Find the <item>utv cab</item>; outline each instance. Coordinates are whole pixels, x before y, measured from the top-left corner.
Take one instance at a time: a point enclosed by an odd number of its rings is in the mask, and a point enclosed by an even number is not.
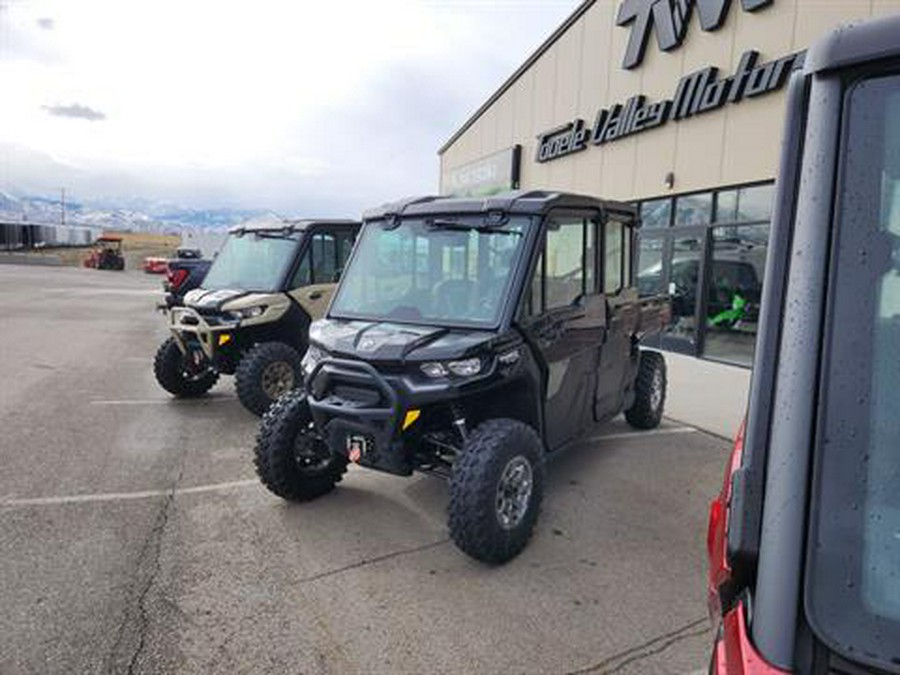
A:
[[[720,496],[711,504],[708,535],[710,611],[718,631],[709,672],[719,675],[900,673],[900,300],[900,15],[842,28],[810,49],[803,70],[791,78],[782,158],[778,178],[757,345],[745,427],[739,435]]]
[[[357,222],[341,220],[289,220],[269,219],[232,228],[222,249],[205,276],[202,286],[186,293],[181,304],[172,303],[169,314],[171,337],[160,346],[153,364],[157,380],[165,390],[182,398],[202,395],[215,384],[220,374],[235,374],[237,396],[247,409],[260,416],[277,397],[301,383],[300,364],[307,345],[309,323],[323,314],[355,240],[359,226]]]
[[[637,428],[655,428],[662,416],[667,379],[662,355],[638,349],[643,335],[661,330],[669,314],[665,298],[638,299],[632,258],[637,215],[630,205],[567,194],[528,191],[475,200],[428,197],[385,206],[366,213],[359,241],[325,319],[310,328],[310,346],[303,361],[304,386],[281,398],[263,419],[254,455],[260,480],[277,496],[303,502],[331,491],[350,463],[402,476],[423,470],[450,479],[449,531],[460,549],[480,560],[499,564],[519,554],[531,536],[542,497],[545,457],[575,443],[585,430],[624,411],[629,422]]]

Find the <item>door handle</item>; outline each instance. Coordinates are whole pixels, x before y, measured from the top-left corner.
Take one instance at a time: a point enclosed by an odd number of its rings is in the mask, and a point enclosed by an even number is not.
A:
[[[323,296],[323,292],[320,290],[313,290],[315,291],[311,291],[308,295],[309,300],[315,300],[319,299]]]

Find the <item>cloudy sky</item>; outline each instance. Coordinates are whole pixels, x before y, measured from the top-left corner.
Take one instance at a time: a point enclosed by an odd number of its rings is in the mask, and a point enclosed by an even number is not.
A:
[[[121,0],[0,0],[0,191],[54,194],[64,185],[74,198],[149,199],[196,207],[264,207],[288,214],[353,215],[367,206],[404,195],[436,191],[438,173],[437,148],[579,4],[578,0],[321,1]]]

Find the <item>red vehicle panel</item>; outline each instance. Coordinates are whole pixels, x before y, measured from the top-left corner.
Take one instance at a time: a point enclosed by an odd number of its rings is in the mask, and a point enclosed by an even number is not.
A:
[[[144,259],[143,265],[143,269],[146,273],[159,274],[166,274],[168,267],[166,258],[156,257],[148,257]]]

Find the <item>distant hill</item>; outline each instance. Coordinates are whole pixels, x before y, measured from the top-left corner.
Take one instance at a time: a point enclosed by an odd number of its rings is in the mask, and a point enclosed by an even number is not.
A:
[[[205,209],[182,208],[175,205],[158,203],[146,199],[119,201],[98,198],[97,200],[65,201],[65,220],[67,224],[89,225],[109,229],[151,232],[179,232],[184,229],[194,229],[202,231],[215,231],[224,230],[240,222],[263,215],[267,211],[260,209],[233,209],[227,208]],[[0,220],[38,223],[59,224],[63,218],[60,196],[50,197],[39,195],[15,195],[0,190]]]

